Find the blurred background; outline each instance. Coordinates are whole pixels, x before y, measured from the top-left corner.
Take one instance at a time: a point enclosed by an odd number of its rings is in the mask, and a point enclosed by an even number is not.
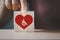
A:
[[[54,30],[59,29],[60,29],[60,0],[25,0],[27,1],[27,5],[26,5],[28,9],[28,11],[35,11],[35,29],[52,29],[50,30],[56,29]],[[0,17],[1,15],[0,20],[0,29],[14,29],[13,20],[13,12],[16,11],[20,11],[21,9],[21,4],[20,0],[0,0],[0,6],[1,4],[0,8],[1,8],[0,11]],[[25,2],[24,1],[24,3],[25,3]],[[2,6],[3,7],[1,7],[1,6]]]

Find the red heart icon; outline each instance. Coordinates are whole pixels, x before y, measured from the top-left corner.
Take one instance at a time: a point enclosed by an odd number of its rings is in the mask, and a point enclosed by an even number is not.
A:
[[[15,19],[16,23],[22,28],[23,28],[23,31],[25,29],[32,23],[33,19],[31,15],[26,15],[25,17],[21,15],[17,15]]]

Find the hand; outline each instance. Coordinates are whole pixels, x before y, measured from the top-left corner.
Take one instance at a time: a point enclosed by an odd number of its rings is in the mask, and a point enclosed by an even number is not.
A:
[[[20,1],[21,0],[5,0],[5,5],[8,9],[17,10],[21,8]]]

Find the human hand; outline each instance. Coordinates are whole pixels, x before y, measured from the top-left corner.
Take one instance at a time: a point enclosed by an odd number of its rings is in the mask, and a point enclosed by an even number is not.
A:
[[[21,8],[20,1],[21,0],[5,0],[5,5],[8,9],[17,10]]]

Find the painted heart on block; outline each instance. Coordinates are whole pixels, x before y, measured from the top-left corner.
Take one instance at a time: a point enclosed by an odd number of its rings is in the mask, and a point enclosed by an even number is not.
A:
[[[21,16],[23,15],[17,15],[15,19],[15,22],[24,30],[25,29],[32,23],[33,19],[31,15]]]

